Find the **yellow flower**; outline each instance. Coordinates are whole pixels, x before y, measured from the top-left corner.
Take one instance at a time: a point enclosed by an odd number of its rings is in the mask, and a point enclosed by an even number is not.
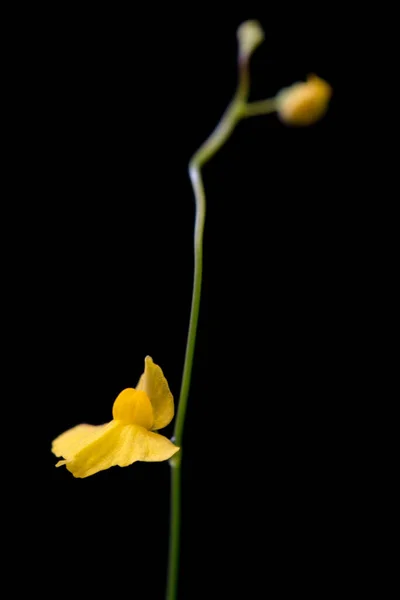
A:
[[[145,369],[136,387],[123,390],[116,399],[113,406],[113,420],[109,423],[98,426],[81,424],[63,433],[53,441],[52,450],[55,455],[65,459],[58,462],[57,467],[65,464],[67,468],[75,477],[84,478],[116,465],[127,466],[137,461],[151,462],[168,460],[180,449],[164,436],[152,432],[168,425],[174,416],[174,401],[167,382],[160,367],[156,365],[150,357],[145,357]]]
[[[283,122],[290,125],[304,126],[309,125],[317,121],[326,113],[329,101],[332,95],[332,88],[327,82],[315,75],[309,75],[306,82],[298,82],[280,91],[275,98],[278,115]]]

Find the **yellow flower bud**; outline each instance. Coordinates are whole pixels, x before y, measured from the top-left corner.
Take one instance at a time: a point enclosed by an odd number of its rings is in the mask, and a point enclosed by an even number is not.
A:
[[[306,126],[314,123],[323,117],[327,110],[329,101],[332,95],[332,88],[327,82],[315,75],[309,75],[306,82],[299,82],[281,90],[277,95],[275,99],[277,112],[279,117],[285,124],[299,126]]]

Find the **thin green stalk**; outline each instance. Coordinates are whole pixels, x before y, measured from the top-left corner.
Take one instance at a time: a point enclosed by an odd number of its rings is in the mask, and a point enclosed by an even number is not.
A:
[[[276,98],[270,98],[265,100],[249,103],[245,107],[243,117],[248,117],[255,116],[264,115],[272,113],[276,111]]]
[[[239,79],[237,91],[232,101],[214,131],[193,156],[189,164],[189,176],[192,184],[196,205],[196,212],[194,234],[194,279],[190,319],[180,395],[174,433],[174,442],[181,447],[181,451],[170,460],[171,470],[171,501],[169,558],[167,590],[166,600],[177,600],[178,584],[181,507],[181,467],[182,441],[190,384],[196,337],[200,304],[202,277],[202,252],[206,205],[204,186],[201,174],[201,168],[223,145],[229,138],[237,124],[244,115],[249,91],[249,84],[248,65],[247,61],[242,61],[239,65]]]

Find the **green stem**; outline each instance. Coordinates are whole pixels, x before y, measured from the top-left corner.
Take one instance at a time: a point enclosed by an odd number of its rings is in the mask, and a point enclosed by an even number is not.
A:
[[[188,335],[180,395],[174,433],[174,442],[181,447],[181,451],[170,460],[171,470],[171,501],[169,558],[167,590],[166,600],[177,600],[178,584],[181,507],[181,467],[182,441],[191,377],[200,304],[202,277],[202,252],[206,205],[204,186],[201,174],[201,168],[223,145],[229,138],[237,124],[244,115],[249,91],[248,61],[241,61],[239,65],[239,80],[236,94],[221,119],[215,130],[194,155],[189,163],[189,175],[193,188],[196,205],[196,212],[194,234],[194,277],[191,310]]]
[[[249,103],[245,106],[243,117],[247,117],[263,115],[268,114],[275,112],[277,107],[275,98],[271,98],[260,101]]]
[[[179,548],[180,542],[181,518],[181,468],[179,464],[171,464],[171,481],[170,504],[170,529],[169,552],[168,578],[167,585],[167,600],[177,600],[179,568]]]

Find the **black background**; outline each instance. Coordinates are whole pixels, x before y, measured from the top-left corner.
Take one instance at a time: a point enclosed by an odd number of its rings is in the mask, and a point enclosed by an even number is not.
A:
[[[230,9],[222,16],[212,9],[187,7],[182,9],[58,9],[35,16],[22,77],[26,95],[24,145],[29,165],[21,178],[31,200],[19,215],[24,335],[20,347],[27,383],[25,404],[32,412],[32,436],[40,447],[24,473],[24,493],[29,500],[17,551],[27,566],[31,585],[44,595],[108,593],[135,598],[163,599],[167,556],[169,496],[169,465],[138,463],[126,469],[116,468],[76,481],[65,468],[55,469],[50,444],[59,433],[81,422],[99,424],[110,420],[113,400],[123,388],[136,385],[147,353],[162,366],[176,400],[179,394],[189,314],[193,268],[192,245],[194,205],[186,168],[190,157],[214,127],[234,92],[236,81],[236,27],[247,18],[260,18],[267,37],[252,59],[251,100],[263,99],[315,71],[335,88],[330,110],[325,120],[307,129],[285,128],[273,115],[242,122],[226,145],[203,170],[208,203],[204,248],[203,296],[183,454],[183,521],[180,598],[223,597],[235,592],[248,599],[275,589],[274,598],[301,589],[318,597],[335,588],[348,567],[337,550],[347,493],[340,469],[346,427],[342,421],[351,390],[343,391],[343,381],[351,365],[353,297],[358,255],[350,240],[356,211],[342,191],[350,152],[343,143],[343,82],[339,19],[331,13]],[[163,433],[172,436],[172,424]]]

